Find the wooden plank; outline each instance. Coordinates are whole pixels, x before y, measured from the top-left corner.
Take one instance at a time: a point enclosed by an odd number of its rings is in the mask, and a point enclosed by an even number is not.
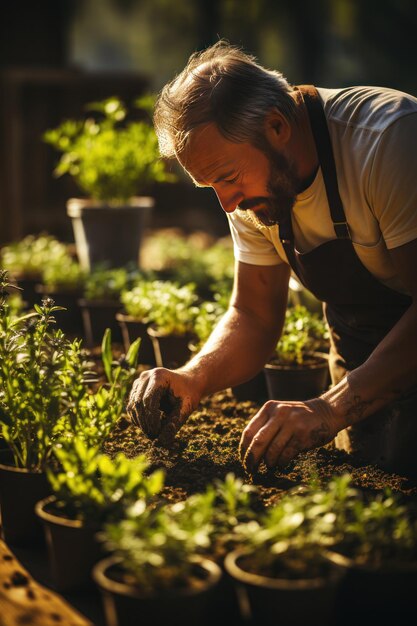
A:
[[[58,595],[35,581],[17,559],[5,543],[0,540],[0,626],[16,626],[20,625],[43,626],[93,626],[92,622],[80,614]]]

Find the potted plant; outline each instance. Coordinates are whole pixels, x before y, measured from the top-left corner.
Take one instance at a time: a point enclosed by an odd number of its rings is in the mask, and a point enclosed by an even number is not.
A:
[[[54,451],[62,469],[57,472],[48,471],[48,478],[55,494],[36,503],[36,512],[43,524],[48,548],[52,577],[55,587],[62,592],[91,585],[91,571],[94,564],[104,556],[101,546],[96,540],[95,536],[104,523],[115,522],[123,517],[123,513],[126,507],[141,499],[148,504],[163,486],[163,475],[161,471],[154,472],[149,476],[144,475],[148,465],[144,455],[129,460],[122,452],[113,459],[101,453],[99,446],[92,446],[80,437],[76,437],[67,442],[56,446]]]
[[[165,505],[149,508],[143,500],[138,500],[128,512],[127,518],[116,524],[108,524],[101,535],[106,548],[113,555],[95,565],[93,576],[103,596],[107,626],[130,626],[139,615],[143,622],[161,626],[169,623],[175,626],[180,625],[208,624],[207,615],[216,586],[221,576],[221,570],[215,562],[197,555],[199,551],[210,543],[211,524],[206,521],[204,512],[195,511],[196,515],[187,517],[187,525],[179,515],[174,504],[171,508]]]
[[[361,491],[352,487],[350,477],[346,476],[338,491],[334,506],[336,516],[333,527],[333,540],[326,556],[345,569],[346,574],[340,588],[337,610],[338,624],[345,625],[353,623],[366,624],[373,622],[380,624],[390,624],[398,622],[399,611],[404,615],[412,615],[415,609],[415,591],[417,587],[417,511],[413,502],[411,504],[389,490],[375,494]]]
[[[126,122],[127,111],[123,103],[115,97],[88,105],[88,110],[96,114],[84,120],[66,120],[59,127],[46,131],[43,138],[62,154],[55,171],[56,176],[67,174],[72,176],[87,198],[73,198],[68,200],[67,211],[72,220],[78,256],[83,268],[89,270],[99,263],[106,262],[111,267],[120,267],[130,263],[138,265],[142,235],[155,200],[150,196],[139,195],[153,183],[174,180],[173,176],[166,171],[164,163],[159,157],[158,143],[149,115],[153,107],[153,96],[144,96],[136,101],[136,107],[141,110],[142,119]]]
[[[189,346],[194,337],[194,325],[198,310],[198,298],[193,284],[179,285],[169,281],[155,281],[152,288],[153,298],[153,306],[151,316],[151,324],[147,330],[153,344],[156,363],[158,367],[176,368],[182,365],[189,359],[191,352]]]
[[[13,242],[8,245],[3,247],[0,252],[0,267],[8,271],[10,279],[16,282],[23,291],[23,297],[26,304],[30,309],[36,302],[40,303],[41,298],[35,288],[38,284],[42,283],[43,275],[46,267],[52,263],[67,263],[71,258],[67,246],[53,237],[47,234],[41,234],[39,235],[29,235],[21,240]]]
[[[306,494],[294,489],[288,492],[275,504],[270,507],[259,518],[235,527],[239,547],[226,554],[225,565],[226,569],[235,582],[243,618],[266,626],[276,624],[277,614],[282,623],[290,626],[321,625],[333,623],[338,588],[344,572],[341,567],[331,562],[324,554],[324,548],[329,545],[335,516],[329,505],[332,500],[325,491],[320,492],[312,489]]]
[[[54,314],[58,309],[51,300],[45,299],[41,306],[35,305],[35,311],[17,318],[10,315],[4,300],[0,309],[0,422],[1,432],[8,449],[1,453],[2,459],[0,466],[0,502],[3,535],[7,542],[18,544],[38,538],[40,529],[33,511],[35,502],[50,492],[45,473],[45,469],[50,460],[52,445],[62,425],[62,421],[70,406],[86,393],[84,381],[88,365],[81,350],[79,341],[69,342],[59,329],[53,329]],[[7,285],[4,273],[0,280],[3,290]]]
[[[99,344],[106,328],[110,328],[115,342],[122,343],[122,338],[120,328],[115,316],[117,312],[123,307],[120,300],[121,292],[128,287],[130,278],[129,270],[125,267],[115,268],[109,268],[103,265],[95,268],[86,276],[83,297],[78,300],[81,310],[87,347],[92,348]]]
[[[323,318],[312,312],[302,305],[287,308],[283,331],[273,355],[264,367],[269,399],[286,400],[306,400],[321,394],[327,387],[329,383],[328,354],[328,332]]]

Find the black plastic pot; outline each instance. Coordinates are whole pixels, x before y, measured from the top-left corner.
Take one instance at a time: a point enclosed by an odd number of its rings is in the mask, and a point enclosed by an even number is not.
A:
[[[269,363],[265,365],[264,370],[269,399],[274,400],[307,400],[316,397],[322,393],[328,388],[329,380],[329,371],[327,358],[323,357],[321,358],[317,357],[317,363],[306,366],[294,367]]]
[[[95,537],[99,530],[99,526],[89,526],[78,520],[69,519],[57,513],[55,496],[51,496],[38,502],[35,509],[37,515],[43,524],[48,551],[52,580],[55,587],[58,591],[68,591],[87,587],[93,584],[91,573],[96,562],[104,556],[101,546]]]
[[[41,284],[36,286],[36,291],[39,295],[39,301],[44,297],[51,297],[54,301],[55,305],[65,307],[65,311],[60,311],[55,314],[58,328],[62,329],[64,333],[80,336],[84,335],[83,321],[80,307],[78,303],[82,294],[81,290],[75,291],[63,291],[51,289]]]
[[[107,626],[132,626],[136,624],[151,624],[155,626],[210,626],[214,623],[210,618],[209,609],[216,587],[221,577],[221,569],[217,564],[206,559],[196,559],[195,570],[204,582],[197,588],[188,588],[174,589],[160,594],[150,595],[141,595],[138,588],[123,581],[123,571],[120,567],[118,559],[113,556],[98,563],[93,570],[93,577],[102,594]]]
[[[133,198],[124,206],[110,206],[89,199],[71,198],[67,204],[67,214],[71,217],[72,221],[77,253],[81,266],[87,270],[91,270],[95,265],[105,263],[110,267],[120,267],[130,264],[139,265],[139,259],[142,237],[147,225],[150,213],[154,205],[154,199],[145,195]]]
[[[172,369],[180,367],[186,363],[191,357],[190,343],[192,338],[190,334],[184,335],[167,335],[150,326],[147,330],[152,342],[155,356],[156,366]]]
[[[131,344],[140,336],[141,340],[138,358],[138,363],[146,365],[155,366],[156,364],[154,349],[150,336],[147,332],[148,324],[139,321],[134,317],[121,313],[117,313],[116,318],[120,327],[122,335],[124,349],[127,354]]]
[[[404,626],[410,624],[410,616],[415,615],[417,608],[417,562],[392,564],[391,566],[379,567],[363,564],[359,564],[352,559],[336,552],[329,551],[326,556],[336,564],[345,569],[345,575],[338,592],[336,611],[337,626],[350,626],[354,623],[359,626],[368,626],[373,623],[382,626]]]
[[[227,555],[225,559],[225,569],[234,580],[242,618],[252,624],[267,626],[275,626],[279,624],[287,626],[331,626],[333,622],[337,590],[344,572],[339,566],[329,563],[327,576],[320,578],[292,579],[283,579],[271,578],[246,571],[241,563],[246,555],[242,550],[235,550]]]
[[[264,371],[260,371],[256,376],[245,382],[239,385],[232,387],[232,392],[237,401],[251,401],[263,404],[268,398],[268,391]]]
[[[92,348],[101,344],[106,328],[111,328],[112,342],[122,343],[122,335],[119,323],[116,319],[116,314],[121,308],[120,302],[109,300],[92,300],[80,299],[78,302],[81,309],[84,331],[87,347]]]
[[[1,450],[0,455],[0,508],[3,539],[9,544],[15,546],[22,546],[31,545],[43,542],[43,533],[41,525],[35,513],[35,506],[38,500],[44,498],[52,492],[45,474],[41,472],[35,472],[22,468],[18,468],[13,465],[13,459],[9,450]]]

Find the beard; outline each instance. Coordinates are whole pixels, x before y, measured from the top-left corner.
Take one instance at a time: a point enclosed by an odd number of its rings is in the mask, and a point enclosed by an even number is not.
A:
[[[270,165],[270,173],[267,185],[268,196],[264,197],[252,198],[242,202],[238,207],[242,210],[250,212],[252,220],[259,225],[271,227],[275,226],[288,217],[294,205],[301,186],[301,182],[297,175],[293,166],[284,155],[274,152],[269,146],[265,146],[261,149],[268,158]],[[260,205],[264,207],[255,211],[254,208]]]

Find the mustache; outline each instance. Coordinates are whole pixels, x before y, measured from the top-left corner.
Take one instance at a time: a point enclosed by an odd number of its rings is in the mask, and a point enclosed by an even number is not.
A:
[[[259,197],[249,198],[244,200],[240,203],[239,204],[239,209],[244,210],[249,210],[257,207],[261,204],[265,204],[269,205],[270,201],[270,198],[261,196]]]

